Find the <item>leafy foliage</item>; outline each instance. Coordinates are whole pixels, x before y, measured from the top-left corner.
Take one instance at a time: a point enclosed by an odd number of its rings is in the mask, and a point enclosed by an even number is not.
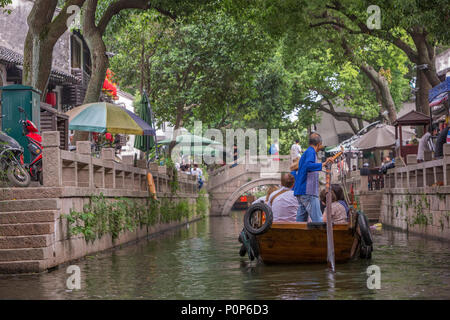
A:
[[[166,223],[174,221],[180,221],[185,218],[191,218],[190,213],[196,210],[198,215],[204,215],[204,205],[200,200],[198,209],[193,209],[187,200],[173,201],[175,200],[165,198],[161,201],[150,198],[146,199],[144,203],[127,198],[117,198],[113,201],[109,200],[101,194],[98,196],[92,196],[89,202],[83,208],[83,212],[78,212],[71,210],[69,214],[63,216],[68,220],[69,232],[70,235],[83,235],[86,241],[93,241],[109,233],[114,240],[124,231],[134,231],[139,227],[144,225],[151,226],[157,223]]]

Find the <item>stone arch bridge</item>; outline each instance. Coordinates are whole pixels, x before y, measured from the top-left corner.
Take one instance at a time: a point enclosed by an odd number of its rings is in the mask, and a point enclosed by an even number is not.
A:
[[[210,215],[221,216],[228,215],[235,201],[244,193],[256,187],[265,185],[276,184],[280,184],[281,172],[289,172],[290,160],[290,156],[256,156],[252,157],[247,154],[245,158],[239,159],[238,164],[233,167],[227,165],[209,173],[209,178],[207,188],[211,202],[211,206]]]

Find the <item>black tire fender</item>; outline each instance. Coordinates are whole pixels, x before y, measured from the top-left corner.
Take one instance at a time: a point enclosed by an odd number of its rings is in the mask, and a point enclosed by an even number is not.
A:
[[[268,230],[272,224],[273,219],[273,215],[272,211],[270,207],[263,203],[255,203],[248,208],[244,216],[244,227],[247,232],[252,235],[259,235],[264,233],[268,231]],[[257,228],[253,227],[251,221],[254,212],[262,210],[265,214],[265,221],[263,225]]]
[[[371,233],[370,228],[369,222],[367,216],[363,213],[364,212],[358,211],[358,223],[361,234],[361,237],[364,242],[364,243],[367,247],[372,246],[373,242]]]

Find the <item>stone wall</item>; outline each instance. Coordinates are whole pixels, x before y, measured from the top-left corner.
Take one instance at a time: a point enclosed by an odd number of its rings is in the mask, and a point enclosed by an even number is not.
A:
[[[421,235],[450,241],[450,144],[444,144],[444,159],[423,162],[418,164],[414,156],[411,156],[408,160],[409,165],[389,170],[386,176],[381,211],[381,220],[383,224]]]
[[[124,158],[124,163],[115,163],[112,149],[104,150],[101,158],[94,158],[89,153],[91,144],[84,142],[77,142],[77,152],[60,151],[59,146],[59,132],[43,132],[43,158],[44,186],[24,188],[0,188],[0,273],[28,273],[41,272],[70,261],[129,242],[144,238],[156,233],[180,226],[188,222],[200,219],[209,212],[209,195],[200,195],[206,200],[205,212],[200,212],[196,206],[200,203],[196,178],[191,176],[180,176],[177,191],[170,189],[170,179],[164,167],[158,167],[157,172],[150,169],[156,184],[156,196],[160,202],[159,209],[153,207],[150,201],[147,180],[148,169],[134,166],[130,158]],[[83,212],[84,205],[95,202],[93,196],[102,195],[102,203],[109,206],[113,203],[128,201],[134,205],[126,207],[124,215],[133,219],[138,223],[132,231],[127,230],[121,231],[115,238],[111,233],[87,238],[73,229],[74,223],[70,224],[66,216],[74,212]],[[136,206],[140,206],[153,216],[151,223],[141,218],[146,213],[136,210]],[[184,205],[175,210],[175,205],[184,200]],[[90,205],[87,212],[93,212],[95,217],[97,213]],[[141,215],[137,219],[135,213]],[[123,226],[131,225],[123,222]]]
[[[86,255],[115,247],[119,245],[145,238],[153,234],[177,227],[189,222],[201,219],[204,215],[197,211],[196,206],[197,194],[190,194],[170,196],[166,195],[157,195],[160,201],[165,198],[173,202],[184,200],[190,204],[190,212],[188,216],[178,221],[162,222],[162,214],[161,212],[153,225],[142,225],[133,231],[123,231],[114,240],[111,234],[106,234],[92,241],[87,241],[82,234],[71,235],[69,231],[69,223],[65,215],[70,214],[71,210],[82,212],[84,205],[89,203],[93,190],[85,190],[84,195],[77,189],[67,190],[56,188],[10,188],[8,189],[0,189],[3,199],[0,203],[0,273],[28,273],[41,272],[64,263],[81,258]],[[138,203],[144,204],[148,196],[147,193],[122,193],[121,196]],[[103,190],[102,192],[107,202],[116,202],[119,194],[113,191]]]
[[[383,194],[381,213],[381,220],[383,224],[406,231],[426,236],[450,241],[450,186],[441,187],[409,188],[401,188],[385,190]]]

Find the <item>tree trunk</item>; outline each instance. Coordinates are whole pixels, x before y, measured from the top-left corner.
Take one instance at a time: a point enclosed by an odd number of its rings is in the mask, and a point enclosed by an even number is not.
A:
[[[94,31],[85,34],[85,39],[91,51],[92,71],[91,77],[89,81],[84,100],[84,103],[90,103],[99,101],[99,99],[102,88],[106,75],[107,69],[109,64],[109,60],[105,53],[106,51],[106,47],[104,43],[101,35]]]
[[[64,33],[67,29],[66,23],[71,14],[67,12],[67,8],[72,5],[82,6],[85,0],[71,0],[67,2],[55,18],[54,15],[58,0],[36,0],[28,16],[27,21],[29,27],[25,41],[24,48],[24,56],[22,76],[22,84],[34,87],[42,92],[41,99],[44,100],[49,78],[51,72],[53,48],[58,40]]]
[[[379,95],[381,95],[381,103],[383,108],[388,112],[388,118],[391,125],[397,119],[397,115],[394,102],[390,90],[389,85],[386,79],[381,75],[371,66],[366,63],[362,63],[360,66],[361,70],[365,73],[370,80],[375,89],[375,91],[379,90]]]
[[[430,109],[428,99],[428,93],[432,86],[430,84],[425,74],[422,70],[417,69],[416,89],[417,88],[419,89],[416,93],[416,110],[423,113],[427,115],[430,115]]]
[[[184,111],[184,107],[183,105],[179,105],[177,108],[177,111],[175,124],[174,126],[172,140],[170,144],[169,145],[169,153],[170,157],[172,155],[172,151],[176,144],[176,139],[178,135],[178,129],[180,129],[182,127],[183,123]]]

